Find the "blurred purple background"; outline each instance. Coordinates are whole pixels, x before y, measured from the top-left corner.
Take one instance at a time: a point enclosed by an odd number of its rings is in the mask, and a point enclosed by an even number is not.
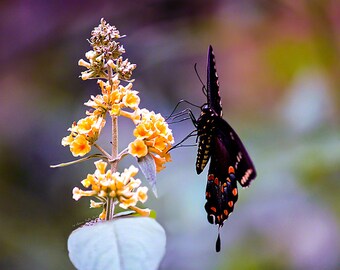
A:
[[[127,1],[11,1],[0,2],[1,32],[0,55],[1,68],[0,85],[0,185],[0,269],[74,269],[68,258],[66,243],[68,235],[79,224],[99,213],[88,208],[89,200],[73,201],[71,191],[94,167],[92,162],[59,169],[50,169],[48,165],[73,160],[69,150],[61,146],[60,141],[73,121],[83,117],[86,109],[82,104],[99,90],[94,81],[83,82],[78,76],[83,69],[76,64],[90,48],[86,40],[102,17],[128,36],[122,40],[129,61],[136,64],[134,88],[140,92],[142,106],[167,116],[181,98],[202,105],[206,100],[193,67],[197,63],[199,75],[205,80],[206,53],[209,43],[214,47],[220,80],[224,117],[237,131],[247,147],[257,168],[258,176],[249,189],[242,190],[234,212],[221,230],[222,251],[217,255],[214,248],[218,228],[207,223],[204,209],[206,171],[198,177],[195,172],[196,147],[181,148],[172,152],[173,161],[158,177],[158,200],[151,193],[147,206],[156,210],[159,222],[165,227],[168,236],[167,251],[160,270],[243,269],[340,269],[339,191],[340,165],[340,60],[340,3],[335,0],[294,1],[290,0],[188,1],[153,0]],[[188,121],[172,126],[177,142],[194,129],[193,125]],[[122,120],[120,127],[121,150],[129,143],[133,127]],[[104,134],[102,144],[109,144],[109,134]]]

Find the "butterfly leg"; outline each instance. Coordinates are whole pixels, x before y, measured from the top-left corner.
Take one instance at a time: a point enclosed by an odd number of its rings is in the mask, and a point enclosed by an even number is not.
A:
[[[194,130],[191,132],[178,143],[171,147],[167,152],[169,152],[174,149],[179,147],[183,145],[180,145],[185,141],[191,137],[195,137],[197,136],[196,132],[197,134],[197,130]]]

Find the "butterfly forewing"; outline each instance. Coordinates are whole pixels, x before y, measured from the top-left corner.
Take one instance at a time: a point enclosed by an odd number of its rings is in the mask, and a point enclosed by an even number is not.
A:
[[[213,135],[216,124],[215,125],[214,120],[215,116],[222,117],[222,109],[221,100],[219,92],[218,77],[215,65],[215,57],[213,51],[212,46],[209,46],[208,53],[207,76],[207,103],[203,106],[201,114],[197,121],[198,141],[198,150],[196,162],[196,168],[197,174],[201,173],[205,167],[210,157],[211,153],[210,147],[211,143],[211,139]]]
[[[221,99],[219,91],[219,85],[217,72],[216,68],[215,57],[213,51],[212,46],[209,46],[208,53],[207,75],[207,96],[208,106],[215,111],[215,112],[218,116],[222,117],[222,110]]]

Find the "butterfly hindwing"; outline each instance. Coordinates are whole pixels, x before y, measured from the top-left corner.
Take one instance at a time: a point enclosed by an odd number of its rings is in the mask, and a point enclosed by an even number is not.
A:
[[[208,221],[213,224],[218,224],[219,226],[223,226],[223,224],[233,210],[238,197],[237,184],[235,174],[235,168],[228,161],[229,152],[225,143],[224,138],[217,135],[214,137],[212,145],[212,153],[209,168],[207,185],[206,190],[206,197],[207,201],[205,207],[208,217]]]

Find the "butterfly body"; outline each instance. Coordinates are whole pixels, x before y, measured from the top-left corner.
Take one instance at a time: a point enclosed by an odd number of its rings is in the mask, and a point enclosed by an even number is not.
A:
[[[199,139],[199,144],[196,162],[196,171],[198,175],[203,171],[209,160],[211,153],[212,139],[214,138],[216,126],[215,122],[217,117],[216,118],[216,113],[212,110],[206,105],[202,109],[201,114],[197,121],[197,135]]]
[[[211,45],[208,52],[207,79],[207,87],[206,91],[207,99],[207,103],[202,106],[200,116],[194,124],[197,128],[198,148],[196,163],[196,170],[199,175],[202,172],[210,159],[206,192],[206,200],[205,209],[207,213],[207,218],[210,223],[215,224],[222,228],[224,222],[232,212],[238,197],[237,181],[243,187],[247,187],[256,176],[256,170],[244,146],[236,132],[233,129],[222,117],[222,109],[217,72],[215,65],[215,59]],[[219,237],[216,246],[218,252],[220,248],[220,242]]]

